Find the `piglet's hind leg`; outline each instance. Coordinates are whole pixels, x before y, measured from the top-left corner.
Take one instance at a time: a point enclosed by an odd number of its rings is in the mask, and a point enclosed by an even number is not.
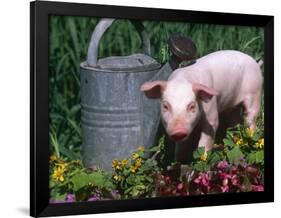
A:
[[[259,92],[256,93],[252,95],[248,95],[247,98],[246,96],[243,102],[244,110],[245,114],[244,115],[245,120],[247,124],[251,129],[255,131],[256,127],[256,120],[258,116],[260,109],[260,99],[261,93]]]

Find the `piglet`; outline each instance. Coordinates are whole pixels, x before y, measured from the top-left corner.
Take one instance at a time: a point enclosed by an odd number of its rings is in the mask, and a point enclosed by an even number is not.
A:
[[[231,111],[239,105],[242,105],[244,110],[244,118],[247,124],[254,131],[256,127],[256,119],[260,110],[260,103],[262,91],[263,77],[261,71],[261,66],[262,62],[257,63],[253,58],[248,55],[238,51],[230,50],[222,50],[207,55],[199,59],[193,64],[189,66],[175,70],[170,76],[167,81],[155,81],[144,83],[141,87],[141,91],[143,91],[148,98],[160,99],[161,105],[161,115],[163,123],[167,133],[176,143],[176,154],[181,155],[187,145],[185,143],[196,126],[200,129],[199,141],[197,146],[204,147],[206,152],[212,148],[219,124],[219,115],[226,111]]]

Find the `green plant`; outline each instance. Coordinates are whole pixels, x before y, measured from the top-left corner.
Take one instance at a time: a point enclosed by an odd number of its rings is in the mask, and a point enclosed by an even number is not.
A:
[[[238,165],[242,161],[246,161],[247,163],[259,166],[261,170],[263,170],[264,158],[264,151],[263,149],[264,145],[263,130],[258,128],[256,131],[252,131],[251,129],[239,124],[235,127],[227,130],[226,138],[223,140],[224,144],[220,145],[215,144],[213,150],[206,152],[204,148],[199,148],[195,151],[193,155],[194,159],[193,164],[194,168],[198,171],[205,171],[209,169],[215,165],[218,161],[225,160],[231,164]]]
[[[129,159],[118,160],[116,159],[112,161],[112,166],[114,169],[113,179],[116,186],[123,198],[133,198],[148,197],[151,193],[153,189],[154,178],[154,174],[158,171],[157,162],[154,160],[149,158],[145,158],[144,148],[140,147]]]
[[[161,137],[157,145],[145,151],[144,147],[140,147],[128,158],[118,160],[114,159],[112,163],[113,172],[95,171],[84,168],[80,161],[68,161],[53,155],[50,158],[50,179],[51,197],[57,201],[67,202],[92,200],[123,199],[163,196],[195,195],[202,194],[230,192],[259,191],[263,191],[263,181],[264,159],[263,149],[264,145],[263,130],[258,128],[255,132],[243,125],[237,125],[236,127],[228,129],[224,144],[215,144],[212,151],[205,152],[205,148],[199,148],[194,151],[192,164],[186,166],[175,163],[168,167],[164,167],[163,163],[166,146],[164,136]]]
[[[99,199],[113,198],[112,193],[115,189],[115,185],[111,181],[111,174],[107,172],[97,171],[93,171],[89,169],[84,168],[79,160],[73,161],[67,161],[57,157],[55,154],[50,157],[50,180],[51,198],[57,201],[63,201],[68,195],[72,195],[75,197],[75,201],[84,201],[95,197]]]
[[[227,132],[226,139],[224,139],[224,143],[226,146],[226,150],[228,158],[231,163],[235,163],[240,160],[237,158],[245,158],[248,163],[257,165],[263,169],[264,159],[264,142],[263,129],[259,128],[255,131],[254,131],[249,128],[247,128],[243,125],[239,125],[231,129]]]

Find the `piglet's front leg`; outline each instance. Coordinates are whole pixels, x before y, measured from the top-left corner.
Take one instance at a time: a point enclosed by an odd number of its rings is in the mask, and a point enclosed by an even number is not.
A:
[[[184,164],[190,164],[192,160],[193,156],[193,152],[197,149],[197,145],[201,135],[201,129],[200,125],[197,125],[193,130],[189,137],[185,141],[181,142],[177,142],[175,146],[175,161]]]
[[[198,143],[198,147],[204,147],[206,152],[212,149],[215,139],[215,138],[219,123],[218,114],[217,112],[213,112],[202,121],[201,133],[200,138]]]
[[[216,130],[210,127],[205,128],[203,131],[202,131],[198,145],[198,147],[204,147],[206,152],[212,149],[214,142],[216,131]]]

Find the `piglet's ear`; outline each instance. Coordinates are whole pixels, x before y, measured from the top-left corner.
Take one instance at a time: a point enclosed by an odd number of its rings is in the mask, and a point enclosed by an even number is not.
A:
[[[213,96],[218,95],[217,91],[212,88],[206,86],[201,84],[195,83],[193,85],[192,83],[192,88],[196,96],[203,101],[207,103],[208,102],[212,99]]]
[[[148,82],[143,84],[140,89],[142,91],[143,91],[148,98],[153,98],[158,99],[156,98],[161,98],[162,94],[166,87],[166,81],[151,81],[153,82]]]

